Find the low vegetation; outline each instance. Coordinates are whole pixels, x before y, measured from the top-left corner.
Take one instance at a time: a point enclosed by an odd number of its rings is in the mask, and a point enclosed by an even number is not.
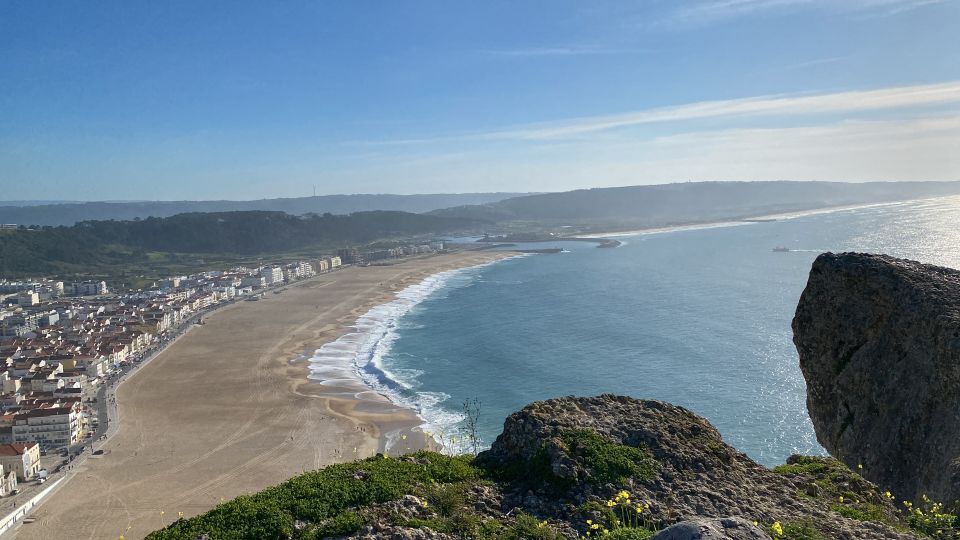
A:
[[[239,497],[195,518],[181,519],[147,537],[152,540],[239,539],[314,539],[343,536],[364,531],[389,536],[402,529],[424,529],[461,538],[500,540],[558,540],[566,538],[601,538],[611,540],[646,540],[672,522],[654,509],[658,503],[635,496],[628,489],[656,479],[661,465],[646,448],[616,444],[589,430],[575,429],[560,434],[561,447],[587,475],[588,486],[609,494],[607,499],[596,497],[575,505],[562,490],[574,487],[551,474],[545,452],[515,469],[495,468],[471,455],[453,457],[425,450],[397,458],[379,456],[309,472],[254,495]],[[797,496],[849,520],[873,522],[940,540],[957,540],[958,519],[941,505],[925,498],[917,504],[897,500],[833,458],[795,456],[773,472],[789,477],[799,489]],[[826,540],[830,538],[814,519],[786,520],[760,524],[774,540]],[[541,501],[564,501],[544,515],[503,504],[509,492],[536,496]],[[623,486],[619,491],[608,491],[616,485]]]
[[[909,530],[939,540],[951,540],[960,539],[960,520],[955,512],[945,510],[944,505],[923,496],[918,504],[905,500],[898,501],[892,493],[880,489],[836,459],[827,457],[793,456],[788,463],[773,469],[778,473],[792,476],[806,482],[806,488],[799,494],[820,501],[832,511],[848,519],[885,524],[901,530]],[[787,540],[827,540],[827,536],[820,533],[812,523],[792,523],[783,525],[783,533],[773,537]]]
[[[345,464],[334,465],[298,476],[284,483],[251,496],[244,496],[219,505],[208,513],[186,520],[180,520],[165,529],[155,532],[148,537],[154,540],[171,539],[193,539],[205,534],[211,539],[318,538],[349,533],[358,530],[364,521],[357,508],[400,499],[405,495],[430,489],[439,494],[434,485],[478,481],[482,473],[473,466],[469,457],[452,457],[430,452],[420,452],[400,459],[377,457]],[[440,506],[445,509],[456,504],[450,501],[453,491],[439,497],[447,500]],[[298,528],[296,522],[307,524]]]

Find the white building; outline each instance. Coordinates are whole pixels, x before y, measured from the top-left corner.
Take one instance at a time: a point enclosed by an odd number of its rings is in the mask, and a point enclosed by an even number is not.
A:
[[[269,286],[282,283],[284,278],[283,275],[283,268],[276,266],[272,267],[265,267],[261,269],[261,275],[265,280],[265,284]]]
[[[312,264],[308,262],[302,261],[298,261],[297,266],[297,273],[299,278],[305,278],[313,276],[316,274]]]
[[[14,444],[38,442],[42,450],[61,448],[78,443],[82,437],[79,404],[74,405],[47,407],[28,410],[15,415],[12,430]]]
[[[32,290],[22,291],[23,292],[18,293],[17,298],[17,302],[19,306],[26,307],[37,306],[40,302],[40,298],[38,293]]]
[[[73,297],[74,296],[88,296],[103,295],[109,293],[105,281],[86,281],[72,283],[69,289]]]
[[[260,275],[261,276],[247,276],[241,279],[241,287],[247,288],[251,288],[256,289],[265,287],[267,285],[266,280],[264,276]]]

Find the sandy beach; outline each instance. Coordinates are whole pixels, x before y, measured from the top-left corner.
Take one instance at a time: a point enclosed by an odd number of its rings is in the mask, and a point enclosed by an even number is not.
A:
[[[420,422],[411,411],[395,407],[384,398],[357,400],[345,391],[308,380],[307,357],[321,344],[337,339],[362,314],[374,306],[392,300],[395,292],[436,272],[485,263],[509,254],[492,252],[468,252],[407,260],[388,266],[349,268],[300,282],[256,302],[240,302],[213,313],[117,389],[120,420],[119,431],[103,445],[104,455],[89,457],[60,488],[33,513],[37,521],[20,526],[16,538],[49,540],[68,539],[138,538],[177,519],[179,511],[188,517],[206,511],[222,500],[255,492],[304,471],[377,453],[381,446],[381,435],[389,431],[414,428]],[[411,435],[408,446],[424,444]]]

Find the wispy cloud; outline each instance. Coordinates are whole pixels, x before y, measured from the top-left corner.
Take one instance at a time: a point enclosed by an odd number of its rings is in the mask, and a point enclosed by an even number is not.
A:
[[[599,55],[630,54],[648,52],[653,52],[652,50],[636,48],[623,48],[592,46],[567,46],[563,47],[537,47],[506,49],[490,49],[482,51],[485,54],[492,56],[523,58],[553,57],[572,56]]]
[[[827,180],[850,181],[883,180],[960,180],[960,117],[956,113],[929,117],[881,120],[845,120],[798,127],[758,127],[692,131],[678,135],[624,137],[614,141],[589,139],[567,145],[508,145],[518,151],[484,150],[478,144],[476,153],[454,156],[439,165],[389,158],[379,161],[364,160],[359,167],[342,172],[358,182],[387,178],[402,179],[404,186],[411,190],[410,182],[421,182],[424,187],[443,185],[455,177],[458,184],[508,191],[519,183],[532,190],[554,191],[592,186],[630,185],[688,180]]]
[[[861,7],[858,14],[860,18],[865,18],[888,17],[915,10],[927,6],[947,3],[948,0],[860,0]]]
[[[817,66],[836,63],[850,58],[850,56],[836,56],[832,57],[820,58],[779,66],[770,70],[771,71],[781,72],[797,70]]]
[[[880,17],[896,15],[928,6],[947,3],[954,0],[703,0],[684,4],[669,14],[665,20],[658,21],[658,25],[704,25],[752,15],[787,14],[803,9],[824,9],[842,13],[852,14],[858,17]]]
[[[826,94],[804,95],[777,95],[728,100],[705,101],[682,105],[643,110],[611,115],[578,118],[561,121],[523,126],[490,132],[483,138],[532,140],[560,138],[648,124],[734,116],[778,116],[835,113],[853,113],[865,111],[960,104],[960,80],[945,83],[899,87],[875,90],[838,92]]]

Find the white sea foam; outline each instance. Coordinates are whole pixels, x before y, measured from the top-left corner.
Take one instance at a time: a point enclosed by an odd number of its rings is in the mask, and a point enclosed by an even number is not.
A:
[[[402,317],[420,303],[455,281],[457,286],[468,286],[475,273],[470,272],[498,261],[434,274],[398,292],[394,300],[374,307],[357,319],[349,331],[336,340],[320,347],[309,360],[310,379],[324,385],[337,388],[357,399],[382,402],[384,397],[395,405],[413,410],[423,421],[421,429],[435,434],[447,431],[463,419],[462,415],[443,406],[450,396],[443,392],[416,392],[417,378],[422,372],[415,369],[392,370],[383,364],[398,336],[398,330],[409,328],[400,322]],[[386,434],[386,445],[389,450],[397,441],[397,433]],[[466,281],[453,280],[460,276],[467,277]]]

